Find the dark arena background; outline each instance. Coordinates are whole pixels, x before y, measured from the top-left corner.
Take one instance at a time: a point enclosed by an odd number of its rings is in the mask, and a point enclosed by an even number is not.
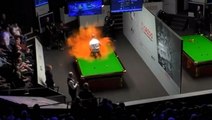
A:
[[[132,120],[178,119],[181,120],[205,119],[211,119],[211,92],[212,84],[211,73],[212,69],[211,64],[211,56],[212,24],[211,0],[183,0],[181,1],[173,0],[74,0],[8,0],[0,3],[0,115],[0,119],[4,120],[8,119],[57,120]],[[101,44],[97,47],[101,55],[94,56],[91,48],[90,41],[95,39]]]

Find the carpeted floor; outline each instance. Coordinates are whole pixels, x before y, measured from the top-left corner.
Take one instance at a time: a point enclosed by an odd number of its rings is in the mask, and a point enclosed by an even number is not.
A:
[[[116,48],[116,51],[122,62],[127,71],[124,75],[124,81],[126,84],[126,86],[120,89],[108,90],[93,93],[98,97],[104,98],[108,98],[115,102],[123,102],[135,100],[151,98],[163,96],[167,96],[167,93],[143,61],[138,55],[126,38],[122,33],[123,32],[118,32],[115,39],[114,43]],[[60,87],[59,92],[67,96],[67,101],[71,100],[70,95],[69,97],[66,81],[67,75],[69,71],[75,72],[73,65],[73,59],[68,53],[68,47],[64,51],[58,50],[44,50],[45,62],[47,64],[52,64],[53,66],[54,82],[55,80],[56,85]],[[204,90],[212,88],[212,77],[193,79],[186,71],[182,70],[182,77],[181,92],[184,93]]]

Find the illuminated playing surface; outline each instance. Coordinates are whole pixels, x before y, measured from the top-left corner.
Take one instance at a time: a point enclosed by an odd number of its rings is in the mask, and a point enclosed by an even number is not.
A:
[[[183,38],[183,50],[195,63],[199,63],[204,62],[212,61],[212,42],[205,37],[200,35],[187,35],[189,36],[185,36],[181,37]]]
[[[104,75],[118,73],[124,72],[125,70],[119,60],[114,52],[113,52],[109,54],[108,57],[103,59],[99,58],[96,59],[91,61],[83,59],[78,58],[77,61],[78,64],[81,72],[82,77],[85,77],[99,75]]]
[[[69,53],[72,57],[73,55],[76,60],[77,70],[82,81],[79,81],[82,83],[86,81],[89,82],[91,88],[95,89],[108,89],[117,88],[122,86],[122,76],[124,72],[126,72],[121,62],[115,53],[115,48],[109,37],[106,37],[102,36],[102,31],[91,24],[90,26],[84,27],[80,27],[79,31],[70,36],[67,41],[68,42],[68,46],[70,46]],[[93,37],[93,36],[97,39],[99,40],[100,44],[100,48],[99,48],[101,56],[97,56],[97,58],[93,57],[91,54],[90,46],[89,44]]]

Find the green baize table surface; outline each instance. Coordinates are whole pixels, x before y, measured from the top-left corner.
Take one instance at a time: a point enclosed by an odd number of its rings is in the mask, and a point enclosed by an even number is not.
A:
[[[196,35],[189,35],[187,36],[182,36],[183,42],[183,51],[190,57],[191,57],[194,62],[197,63],[212,61],[212,42],[205,37],[206,36]]]
[[[99,58],[89,61],[91,60],[87,60],[79,58],[77,60],[79,67],[81,71],[82,76],[85,77],[89,76],[98,75],[110,74],[119,72],[123,72],[124,70],[124,69],[118,58],[114,52],[110,53],[107,57],[108,58]]]

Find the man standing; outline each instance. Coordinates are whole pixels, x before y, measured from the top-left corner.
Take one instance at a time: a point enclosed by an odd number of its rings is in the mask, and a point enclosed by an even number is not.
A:
[[[202,25],[203,21],[202,23],[203,19],[203,14],[200,6],[198,4],[197,9],[197,10],[195,14],[196,26],[196,31],[198,34],[202,33],[202,29],[203,23]]]
[[[56,85],[54,83],[52,71],[53,68],[52,65],[46,65],[46,69],[45,73],[46,77],[46,84],[48,88],[54,89],[54,85]]]
[[[68,87],[69,93],[72,99],[73,102],[76,98],[78,84],[79,83],[75,80],[73,72],[69,72],[67,80]]]
[[[44,24],[44,32],[43,30],[44,40],[45,42],[44,43],[48,50],[51,49],[53,42],[53,35],[54,37],[53,30],[53,23],[50,19],[49,17],[46,17]]]
[[[113,29],[115,21],[113,19],[109,11],[108,10],[107,15],[104,20],[104,31],[105,35],[104,33],[105,36],[114,37],[113,35],[113,31],[114,27]]]

